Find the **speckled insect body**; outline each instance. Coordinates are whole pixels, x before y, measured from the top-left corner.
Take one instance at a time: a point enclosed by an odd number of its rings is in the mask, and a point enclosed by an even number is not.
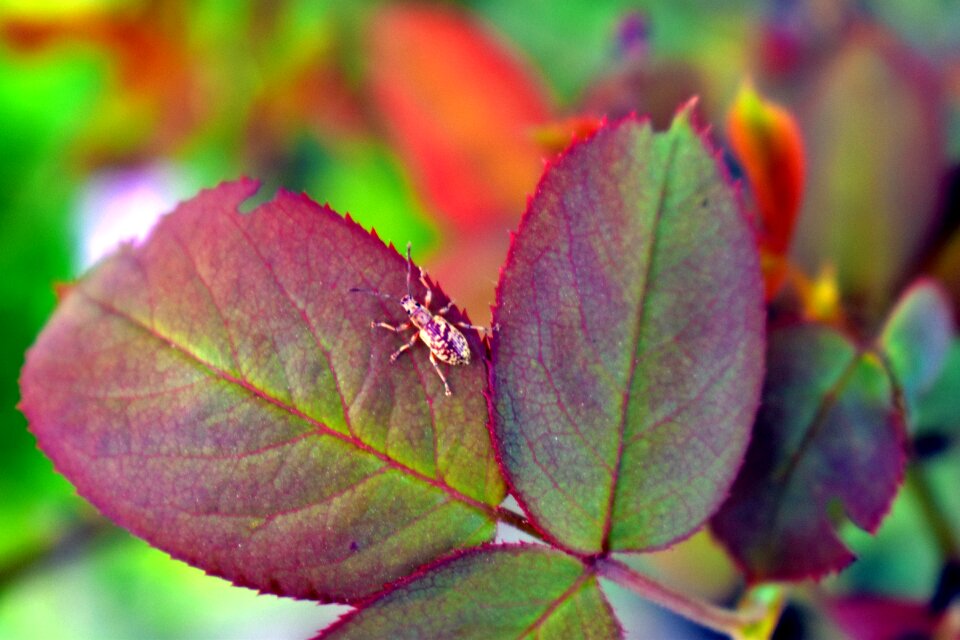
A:
[[[434,315],[429,310],[432,300],[433,292],[427,281],[425,272],[420,267],[419,274],[420,283],[427,289],[423,304],[419,302],[411,295],[412,262],[410,256],[411,247],[408,242],[407,251],[407,294],[400,299],[400,303],[408,316],[408,320],[397,326],[384,322],[371,321],[371,328],[383,328],[399,334],[413,327],[416,331],[390,358],[392,363],[405,351],[413,347],[418,338],[429,348],[431,364],[444,385],[445,395],[452,395],[449,385],[439,366],[438,361],[451,365],[465,365],[470,363],[470,349],[466,338],[461,331],[443,316],[453,307],[452,300]],[[364,292],[384,298],[392,298],[375,290],[354,288],[350,292]],[[486,333],[486,328],[458,322],[457,326]]]
[[[401,302],[409,316],[411,323],[419,329],[419,337],[429,348],[431,352],[441,361],[451,365],[470,364],[470,352],[468,343],[464,335],[448,321],[440,315],[431,315],[426,307],[417,302],[409,296],[404,296]]]

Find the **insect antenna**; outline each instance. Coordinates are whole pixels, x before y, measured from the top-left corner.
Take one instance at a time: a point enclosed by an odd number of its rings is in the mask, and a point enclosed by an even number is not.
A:
[[[364,293],[385,299],[394,299],[391,295],[382,293],[375,289],[365,288],[357,288],[355,287],[348,290],[352,293]]]
[[[412,293],[411,276],[412,272],[411,249],[411,243],[412,242],[408,241],[407,246],[407,276],[406,280],[407,290],[407,295],[412,297]]]

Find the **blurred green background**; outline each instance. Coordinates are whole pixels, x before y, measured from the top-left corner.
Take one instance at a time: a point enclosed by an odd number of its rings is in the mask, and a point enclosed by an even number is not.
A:
[[[508,188],[494,210],[466,219],[426,185],[434,167],[404,141],[410,126],[377,82],[427,87],[431,70],[394,64],[405,51],[381,47],[370,26],[390,3],[348,0],[234,1],[0,0],[0,422],[0,638],[307,638],[344,609],[257,595],[181,564],[100,519],[38,450],[16,405],[22,357],[55,306],[56,292],[122,239],[142,236],[156,216],[205,187],[246,174],[262,181],[264,198],[280,187],[307,193],[399,245],[407,242],[476,319],[484,322],[506,243],[536,180]],[[904,283],[919,272],[935,273],[957,297],[960,287],[956,171],[960,150],[960,5],[953,0],[816,1],[594,0],[475,0],[420,5],[425,11],[450,12],[484,35],[489,46],[515,62],[531,87],[492,84],[488,104],[435,105],[414,90],[426,121],[449,127],[451,144],[464,145],[461,155],[496,168],[506,162],[495,147],[470,147],[479,138],[535,137],[536,130],[515,131],[495,110],[513,90],[533,92],[548,125],[582,113],[646,112],[660,125],[689,94],[700,94],[702,116],[722,142],[725,115],[740,82],[750,75],[761,91],[795,111],[808,142],[809,190],[797,243],[797,261],[814,276],[827,264],[839,267],[841,293],[870,314],[886,308]],[[830,593],[865,592],[919,599],[929,596],[942,559],[911,492],[905,491],[877,539],[849,533],[863,561],[825,586]],[[671,550],[639,559],[636,564],[674,585],[723,601],[740,588],[735,571],[705,533]],[[957,527],[957,447],[952,445],[935,460],[929,476]],[[613,589],[609,590],[640,638],[676,620]],[[829,626],[801,606],[799,618],[812,638]],[[466,68],[460,86],[439,87],[437,95],[470,88],[472,68]],[[881,229],[865,243],[855,241],[866,225]],[[947,391],[943,420],[956,422]],[[683,624],[664,634],[699,633]],[[480,198],[497,187],[475,184]],[[464,122],[475,129],[460,133],[451,123]]]

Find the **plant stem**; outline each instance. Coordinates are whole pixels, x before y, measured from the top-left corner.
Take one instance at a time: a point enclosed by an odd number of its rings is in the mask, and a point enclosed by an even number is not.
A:
[[[608,579],[623,587],[631,590],[646,599],[704,627],[734,637],[741,637],[743,630],[747,627],[761,622],[767,613],[766,609],[758,606],[740,610],[730,610],[679,592],[657,582],[637,572],[621,561],[608,556],[597,560],[595,567],[598,576]]]
[[[925,519],[943,557],[949,559],[960,560],[960,544],[951,524],[945,515],[929,483],[925,469],[918,462],[908,465],[906,480],[907,484],[917,498],[922,514]]]

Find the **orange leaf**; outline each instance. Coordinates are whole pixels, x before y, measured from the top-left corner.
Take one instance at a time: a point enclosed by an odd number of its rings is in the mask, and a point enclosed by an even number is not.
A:
[[[799,128],[794,118],[786,109],[764,99],[748,84],[743,84],[728,117],[728,129],[731,145],[744,170],[757,205],[761,226],[760,239],[761,247],[775,256],[784,256],[790,244],[802,196],[805,172],[803,143]]]
[[[542,171],[541,152],[530,131],[548,118],[547,101],[539,85],[509,50],[460,12],[436,7],[395,6],[386,8],[374,17],[370,34],[370,85],[375,104],[387,129],[421,189],[436,211],[462,230],[475,229],[494,221],[517,220]]]
[[[532,130],[533,137],[545,152],[558,153],[564,150],[574,141],[586,139],[595,133],[604,123],[604,118],[592,115],[577,115],[549,122]]]

